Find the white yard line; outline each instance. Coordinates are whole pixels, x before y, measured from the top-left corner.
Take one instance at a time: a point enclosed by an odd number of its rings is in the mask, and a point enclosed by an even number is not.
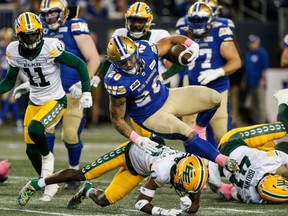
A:
[[[40,215],[44,215],[42,214],[48,215],[52,215],[69,216],[79,216],[78,212],[77,214],[70,214],[54,212],[38,211],[33,210],[29,210],[23,209],[24,210],[19,209],[9,208],[0,208],[0,210],[5,211],[16,211],[21,212],[38,213]],[[79,215],[82,216],[107,216],[105,215],[114,216],[128,216],[124,214],[94,214],[92,215]]]
[[[265,211],[261,211],[255,210],[257,211],[249,210],[237,209],[233,208],[235,209],[225,208],[221,208],[207,207],[209,208],[205,208],[206,211],[207,209],[220,211],[224,212],[222,211],[229,212],[236,212],[247,213],[264,214],[268,213]]]

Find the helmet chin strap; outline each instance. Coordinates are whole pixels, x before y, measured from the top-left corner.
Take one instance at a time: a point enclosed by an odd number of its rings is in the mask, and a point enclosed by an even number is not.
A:
[[[129,35],[136,39],[138,39],[142,37],[142,36],[146,33],[142,31],[143,32],[133,32],[129,31]]]

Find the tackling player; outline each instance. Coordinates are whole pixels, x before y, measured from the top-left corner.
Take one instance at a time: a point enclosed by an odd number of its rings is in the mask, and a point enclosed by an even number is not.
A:
[[[91,183],[86,183],[69,201],[67,207],[71,209],[77,208],[86,197],[90,198],[98,205],[104,207],[116,203],[127,195],[147,176],[147,180],[140,189],[140,194],[135,204],[135,208],[148,214],[157,215],[178,215],[183,211],[190,213],[196,213],[200,206],[200,190],[206,182],[208,177],[208,171],[204,161],[199,157],[172,149],[166,146],[160,145],[157,146],[157,151],[152,154],[148,154],[136,144],[132,142],[125,142],[114,150],[100,157],[93,162],[76,171],[72,169],[65,169],[54,174],[44,179],[32,179],[23,187],[19,194],[18,199],[19,205],[25,206],[34,193],[42,188],[46,185],[70,181],[82,181],[96,179],[113,170],[118,169],[118,171],[109,185],[104,191],[100,189],[94,189]],[[152,205],[151,202],[154,196],[156,189],[160,188],[168,184],[172,184],[177,194],[181,196],[180,201],[181,210],[175,209],[166,209]],[[193,171],[193,175],[188,175]]]
[[[109,93],[111,122],[117,131],[124,136],[148,151],[153,151],[154,142],[147,138],[141,136],[135,132],[125,120],[125,114],[127,114],[138,124],[148,130],[162,137],[170,139],[179,139],[185,141],[185,147],[187,152],[195,154],[216,162],[222,166],[228,165],[232,171],[236,171],[237,167],[234,160],[223,156],[208,142],[200,138],[202,130],[208,123],[220,104],[221,97],[219,93],[209,88],[200,86],[189,86],[182,88],[168,88],[159,80],[158,63],[158,58],[166,55],[172,46],[178,44],[186,44],[186,52],[191,52],[192,56],[188,60],[189,64],[193,64],[198,55],[198,44],[184,36],[176,35],[162,38],[156,45],[143,40],[133,42],[130,38],[123,36],[116,36],[112,38],[108,44],[107,51],[107,55],[112,64],[109,69],[104,79],[105,87]],[[190,127],[178,118],[186,115],[198,113],[197,121],[197,133]]]
[[[288,202],[288,155],[281,151],[275,150],[275,141],[282,138],[287,135],[288,125],[287,114],[288,116],[288,89],[280,90],[273,95],[278,101],[278,107],[277,122],[273,123],[255,125],[241,128],[237,128],[230,131],[221,139],[220,144],[221,152],[226,155],[235,158],[238,162],[240,168],[239,173],[231,175],[228,171],[224,169],[224,174],[228,180],[232,183],[234,187],[224,193],[220,194],[228,201],[232,199],[239,200],[246,203],[275,203]]]
[[[9,66],[6,77],[0,83],[0,95],[13,89],[20,69],[28,77],[29,81],[22,90],[26,92],[30,90],[29,103],[25,113],[24,124],[24,137],[26,145],[26,153],[32,164],[35,170],[42,178],[52,174],[54,169],[54,157],[52,153],[49,149],[45,134],[46,129],[57,124],[66,110],[67,100],[64,90],[61,83],[60,70],[60,64],[64,64],[77,70],[80,76],[83,94],[78,103],[80,108],[88,108],[92,106],[92,99],[90,91],[90,83],[86,65],[83,60],[71,53],[65,51],[63,42],[55,38],[43,38],[43,28],[39,17],[33,13],[27,12],[19,15],[15,22],[15,32],[17,40],[10,43],[6,50],[6,56]]]

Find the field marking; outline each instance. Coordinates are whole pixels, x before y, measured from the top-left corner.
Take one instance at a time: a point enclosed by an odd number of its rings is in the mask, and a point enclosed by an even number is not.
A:
[[[221,208],[207,207],[209,208],[205,208],[205,210],[207,209],[216,210],[230,212],[235,212],[248,213],[252,213],[263,214],[267,212],[262,211],[257,211],[259,210],[254,211],[250,210],[234,209],[226,208]]]
[[[99,214],[93,215],[95,214],[91,215],[79,215],[78,213],[76,214],[70,214],[54,212],[39,211],[31,210],[25,210],[10,208],[1,208],[0,206],[0,210],[7,211],[17,211],[22,212],[35,213],[39,213],[41,215],[45,214],[48,215],[52,215],[69,216],[103,216],[107,215],[112,216],[128,216],[124,214],[113,214],[115,215],[109,214]]]

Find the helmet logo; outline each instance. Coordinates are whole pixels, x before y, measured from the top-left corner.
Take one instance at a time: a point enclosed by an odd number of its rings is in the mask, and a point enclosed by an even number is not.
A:
[[[187,164],[185,171],[183,171],[183,182],[188,182],[186,183],[190,184],[190,180],[193,176],[193,168],[192,166],[188,166]]]

